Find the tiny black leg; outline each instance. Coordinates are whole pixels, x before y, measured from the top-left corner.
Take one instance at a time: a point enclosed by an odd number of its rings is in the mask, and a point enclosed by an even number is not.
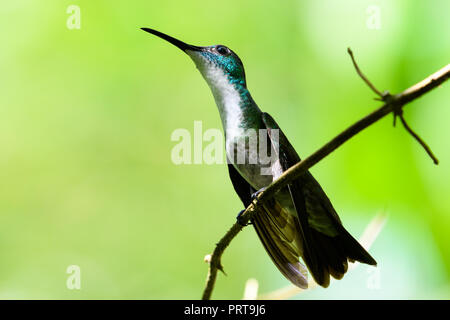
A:
[[[251,197],[252,201],[256,199],[260,193],[264,192],[267,188],[268,187],[264,187],[260,189],[251,195]]]
[[[236,218],[238,224],[244,227],[250,224],[252,223],[245,223],[242,218],[242,214],[246,211],[245,210],[241,210],[238,214]]]

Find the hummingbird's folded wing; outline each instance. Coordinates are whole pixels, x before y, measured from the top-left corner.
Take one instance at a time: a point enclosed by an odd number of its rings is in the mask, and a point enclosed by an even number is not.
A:
[[[298,224],[293,216],[288,213],[274,200],[269,200],[253,219],[252,222],[259,237],[264,247],[274,263],[283,275],[295,285],[301,288],[307,288],[308,284],[306,267],[299,262],[301,251],[299,235]],[[251,202],[251,195],[256,191],[250,185],[239,173],[232,164],[228,164],[230,178],[233,184],[235,190],[246,208]]]
[[[254,217],[252,221],[255,229],[260,239],[269,255],[282,274],[295,285],[304,289],[308,287],[307,272],[306,268],[299,260],[302,254],[302,242],[300,238],[299,225],[295,218],[287,212],[273,199],[266,201],[263,207]]]
[[[299,230],[303,247],[303,259],[317,283],[325,288],[329,285],[330,275],[337,279],[341,279],[348,269],[347,260],[352,261],[356,260],[367,264],[376,265],[375,261],[365,250],[345,229],[327,196],[313,176],[308,171],[287,185],[298,217]],[[300,158],[275,121],[268,113],[262,113],[262,119],[265,124],[274,149],[278,154],[280,165],[284,171],[300,161]],[[278,129],[278,139],[271,138],[273,129]]]

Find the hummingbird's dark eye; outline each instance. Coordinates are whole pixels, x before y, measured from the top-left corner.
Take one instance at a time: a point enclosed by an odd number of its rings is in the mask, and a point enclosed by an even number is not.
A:
[[[228,48],[224,46],[220,45],[219,45],[215,47],[217,48],[216,49],[219,54],[224,55],[224,56],[229,55],[230,52]]]

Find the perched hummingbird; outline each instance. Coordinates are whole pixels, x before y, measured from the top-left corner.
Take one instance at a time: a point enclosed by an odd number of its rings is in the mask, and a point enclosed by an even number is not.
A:
[[[153,29],[141,28],[145,31],[162,38],[185,52],[194,62],[211,89],[219,111],[224,131],[229,174],[233,187],[246,208],[254,197],[285,171],[301,160],[295,150],[272,117],[267,113],[262,112],[253,99],[248,89],[243,64],[239,57],[231,50],[223,45],[205,46],[193,46]],[[346,230],[331,203],[319,184],[310,173],[307,172],[282,189],[263,205],[263,210],[255,214],[251,222],[268,254],[281,273],[295,285],[301,288],[307,288],[308,284],[306,267],[298,260],[302,258],[317,284],[327,288],[330,281],[330,275],[337,279],[341,279],[347,271],[348,261],[352,262],[357,261],[376,266],[376,262],[370,255]],[[257,135],[257,144],[268,143],[271,154],[275,156],[275,161],[271,161],[267,170],[263,171],[265,163],[246,146],[244,150],[246,159],[252,158],[253,162],[248,161],[240,162],[233,161],[240,143],[246,139],[242,132],[262,129],[266,136]]]

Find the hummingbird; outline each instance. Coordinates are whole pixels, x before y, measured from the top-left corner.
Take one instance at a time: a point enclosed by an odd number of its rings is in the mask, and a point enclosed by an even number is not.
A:
[[[271,116],[260,109],[253,99],[248,89],[243,63],[236,53],[224,45],[202,46],[191,45],[156,30],[148,28],[141,29],[167,41],[187,54],[193,61],[212,91],[220,116],[224,131],[228,170],[233,187],[245,207],[249,205],[267,186],[279,177],[282,173],[301,160],[294,148]],[[283,188],[263,204],[263,208],[254,215],[251,222],[263,246],[273,262],[282,274],[293,284],[304,289],[308,287],[308,269],[316,283],[325,288],[329,286],[330,276],[336,279],[342,279],[348,268],[348,263],[357,261],[371,265],[378,264],[371,256],[345,228],[326,194],[310,172],[306,172]],[[267,152],[271,154],[269,164],[259,153],[251,151],[249,140],[245,133],[252,130],[258,131],[256,142],[258,146],[265,146]],[[243,149],[244,161],[236,161],[236,153]],[[244,209],[238,214],[237,221],[242,224],[240,217]]]

